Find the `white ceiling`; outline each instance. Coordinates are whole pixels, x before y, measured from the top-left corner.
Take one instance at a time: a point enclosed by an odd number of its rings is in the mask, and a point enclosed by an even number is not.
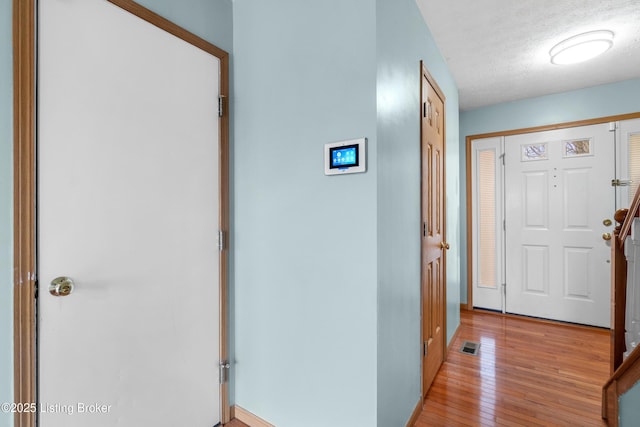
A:
[[[494,104],[626,80],[640,77],[640,0],[416,0],[424,18],[458,86],[460,109],[467,110]],[[610,29],[615,35],[613,47],[599,57],[583,63],[561,66],[551,64],[548,52],[557,43],[576,34],[599,29]]]

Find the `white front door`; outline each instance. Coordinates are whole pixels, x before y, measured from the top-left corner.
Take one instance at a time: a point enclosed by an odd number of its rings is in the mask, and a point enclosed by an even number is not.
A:
[[[219,213],[219,122],[217,108],[219,88],[219,59],[103,0],[40,0],[39,6],[38,201],[38,352],[39,425],[44,427],[175,426],[211,427],[220,421],[219,350],[219,251],[217,245]],[[51,280],[64,275],[74,280],[75,288],[68,296],[53,296],[48,289]]]
[[[603,124],[510,136],[505,139],[506,280],[506,310],[511,313],[605,327],[610,325],[610,242],[603,239],[603,233],[613,233],[613,226],[605,226],[602,221],[612,218],[615,207],[615,189],[610,185],[614,176],[614,134],[607,123]]]

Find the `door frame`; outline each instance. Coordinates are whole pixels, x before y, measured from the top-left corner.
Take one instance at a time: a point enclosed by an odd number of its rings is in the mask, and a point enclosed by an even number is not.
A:
[[[422,161],[423,139],[422,115],[423,103],[427,101],[423,98],[423,78],[426,79],[443,102],[443,136],[442,159],[443,163],[442,178],[443,209],[442,224],[442,234],[443,242],[446,242],[446,172],[446,98],[443,91],[436,82],[435,78],[430,73],[421,59],[420,64],[420,103],[418,108],[420,128],[420,215],[421,220],[419,232],[422,240],[422,225],[425,221],[422,210],[423,203],[423,190],[429,184],[423,180],[423,170],[424,166]],[[423,270],[422,266],[423,256],[423,246],[421,242],[420,247],[420,355],[420,377],[421,401],[423,401],[425,396],[426,390],[422,390],[424,382],[424,335],[423,320],[425,313],[423,313]],[[442,309],[443,317],[443,331],[442,335],[443,357],[443,363],[447,358],[448,349],[447,342],[447,296],[446,292],[447,288],[446,275],[446,256],[447,250],[442,250],[442,258],[443,305]]]
[[[14,281],[13,285],[14,333],[14,401],[26,403],[37,402],[37,344],[36,307],[37,266],[36,253],[37,245],[36,214],[36,102],[36,63],[37,47],[36,0],[12,0],[13,59],[13,95],[14,207]],[[220,62],[220,92],[223,113],[219,125],[219,228],[225,238],[229,236],[229,54],[225,51],[131,0],[107,0],[113,4],[134,15],[218,58]],[[220,312],[220,361],[228,361],[228,243],[220,250],[219,296]],[[220,387],[221,423],[227,423],[230,419],[230,410],[228,394],[229,383],[225,382]],[[36,427],[37,413],[15,413],[14,423],[15,427]]]
[[[473,232],[472,191],[473,187],[472,176],[472,162],[473,160],[472,141],[478,139],[515,135],[568,128],[584,126],[640,118],[640,112],[603,117],[591,119],[560,123],[527,128],[509,130],[480,134],[470,135],[466,136],[466,198],[467,220],[467,231],[466,235],[467,239],[467,303],[460,305],[468,310],[473,310],[473,273],[474,269],[473,250]]]

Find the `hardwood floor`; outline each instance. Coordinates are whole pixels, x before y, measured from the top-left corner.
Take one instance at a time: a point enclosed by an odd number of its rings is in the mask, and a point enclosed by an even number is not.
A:
[[[601,417],[601,389],[609,376],[609,337],[608,330],[542,322],[479,312],[462,311],[459,334],[450,348],[450,352],[427,395],[423,409],[414,427],[459,426],[606,426]],[[481,346],[477,356],[459,353],[464,340],[480,342]]]

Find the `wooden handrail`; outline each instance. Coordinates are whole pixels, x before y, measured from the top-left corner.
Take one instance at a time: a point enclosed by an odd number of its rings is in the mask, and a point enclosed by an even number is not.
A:
[[[637,346],[629,355],[613,374],[603,387],[602,402],[602,414],[603,418],[607,419],[609,427],[614,427],[618,425],[618,397],[630,390],[640,379],[640,346]]]
[[[612,277],[611,282],[611,363],[610,369],[612,374],[621,365],[625,349],[625,325],[626,303],[627,275],[627,263],[624,251],[624,246],[626,239],[629,235],[634,218],[638,217],[640,213],[640,185],[635,193],[629,209],[620,209],[614,214],[614,218],[620,225],[615,228],[611,248]]]
[[[622,228],[630,216],[627,209],[620,209],[614,214],[614,218],[619,225],[615,228],[613,235],[613,241],[611,247],[611,263],[612,267],[611,280],[611,328],[610,333],[611,339],[610,362],[610,371],[612,375],[621,364],[623,360],[623,354],[626,349],[625,338],[626,293],[627,281],[627,261],[624,252],[624,243],[622,246],[617,243],[622,232]]]
[[[629,235],[634,218],[638,217],[640,212],[640,185],[635,194],[629,209],[621,209],[615,212],[614,218],[619,225],[615,228],[611,248],[612,277],[611,284],[611,350],[610,361],[611,377],[603,387],[602,404],[602,417],[606,419],[610,427],[618,426],[618,400],[619,396],[629,390],[640,378],[640,346],[635,348],[627,358],[623,361],[623,354],[626,349],[625,336],[625,327],[627,279],[627,262],[624,250],[625,240]]]
[[[622,225],[621,229],[620,234],[617,242],[620,247],[624,247],[624,243],[630,232],[632,223],[634,218],[639,216],[640,210],[640,186],[638,186],[635,194],[625,219]]]

